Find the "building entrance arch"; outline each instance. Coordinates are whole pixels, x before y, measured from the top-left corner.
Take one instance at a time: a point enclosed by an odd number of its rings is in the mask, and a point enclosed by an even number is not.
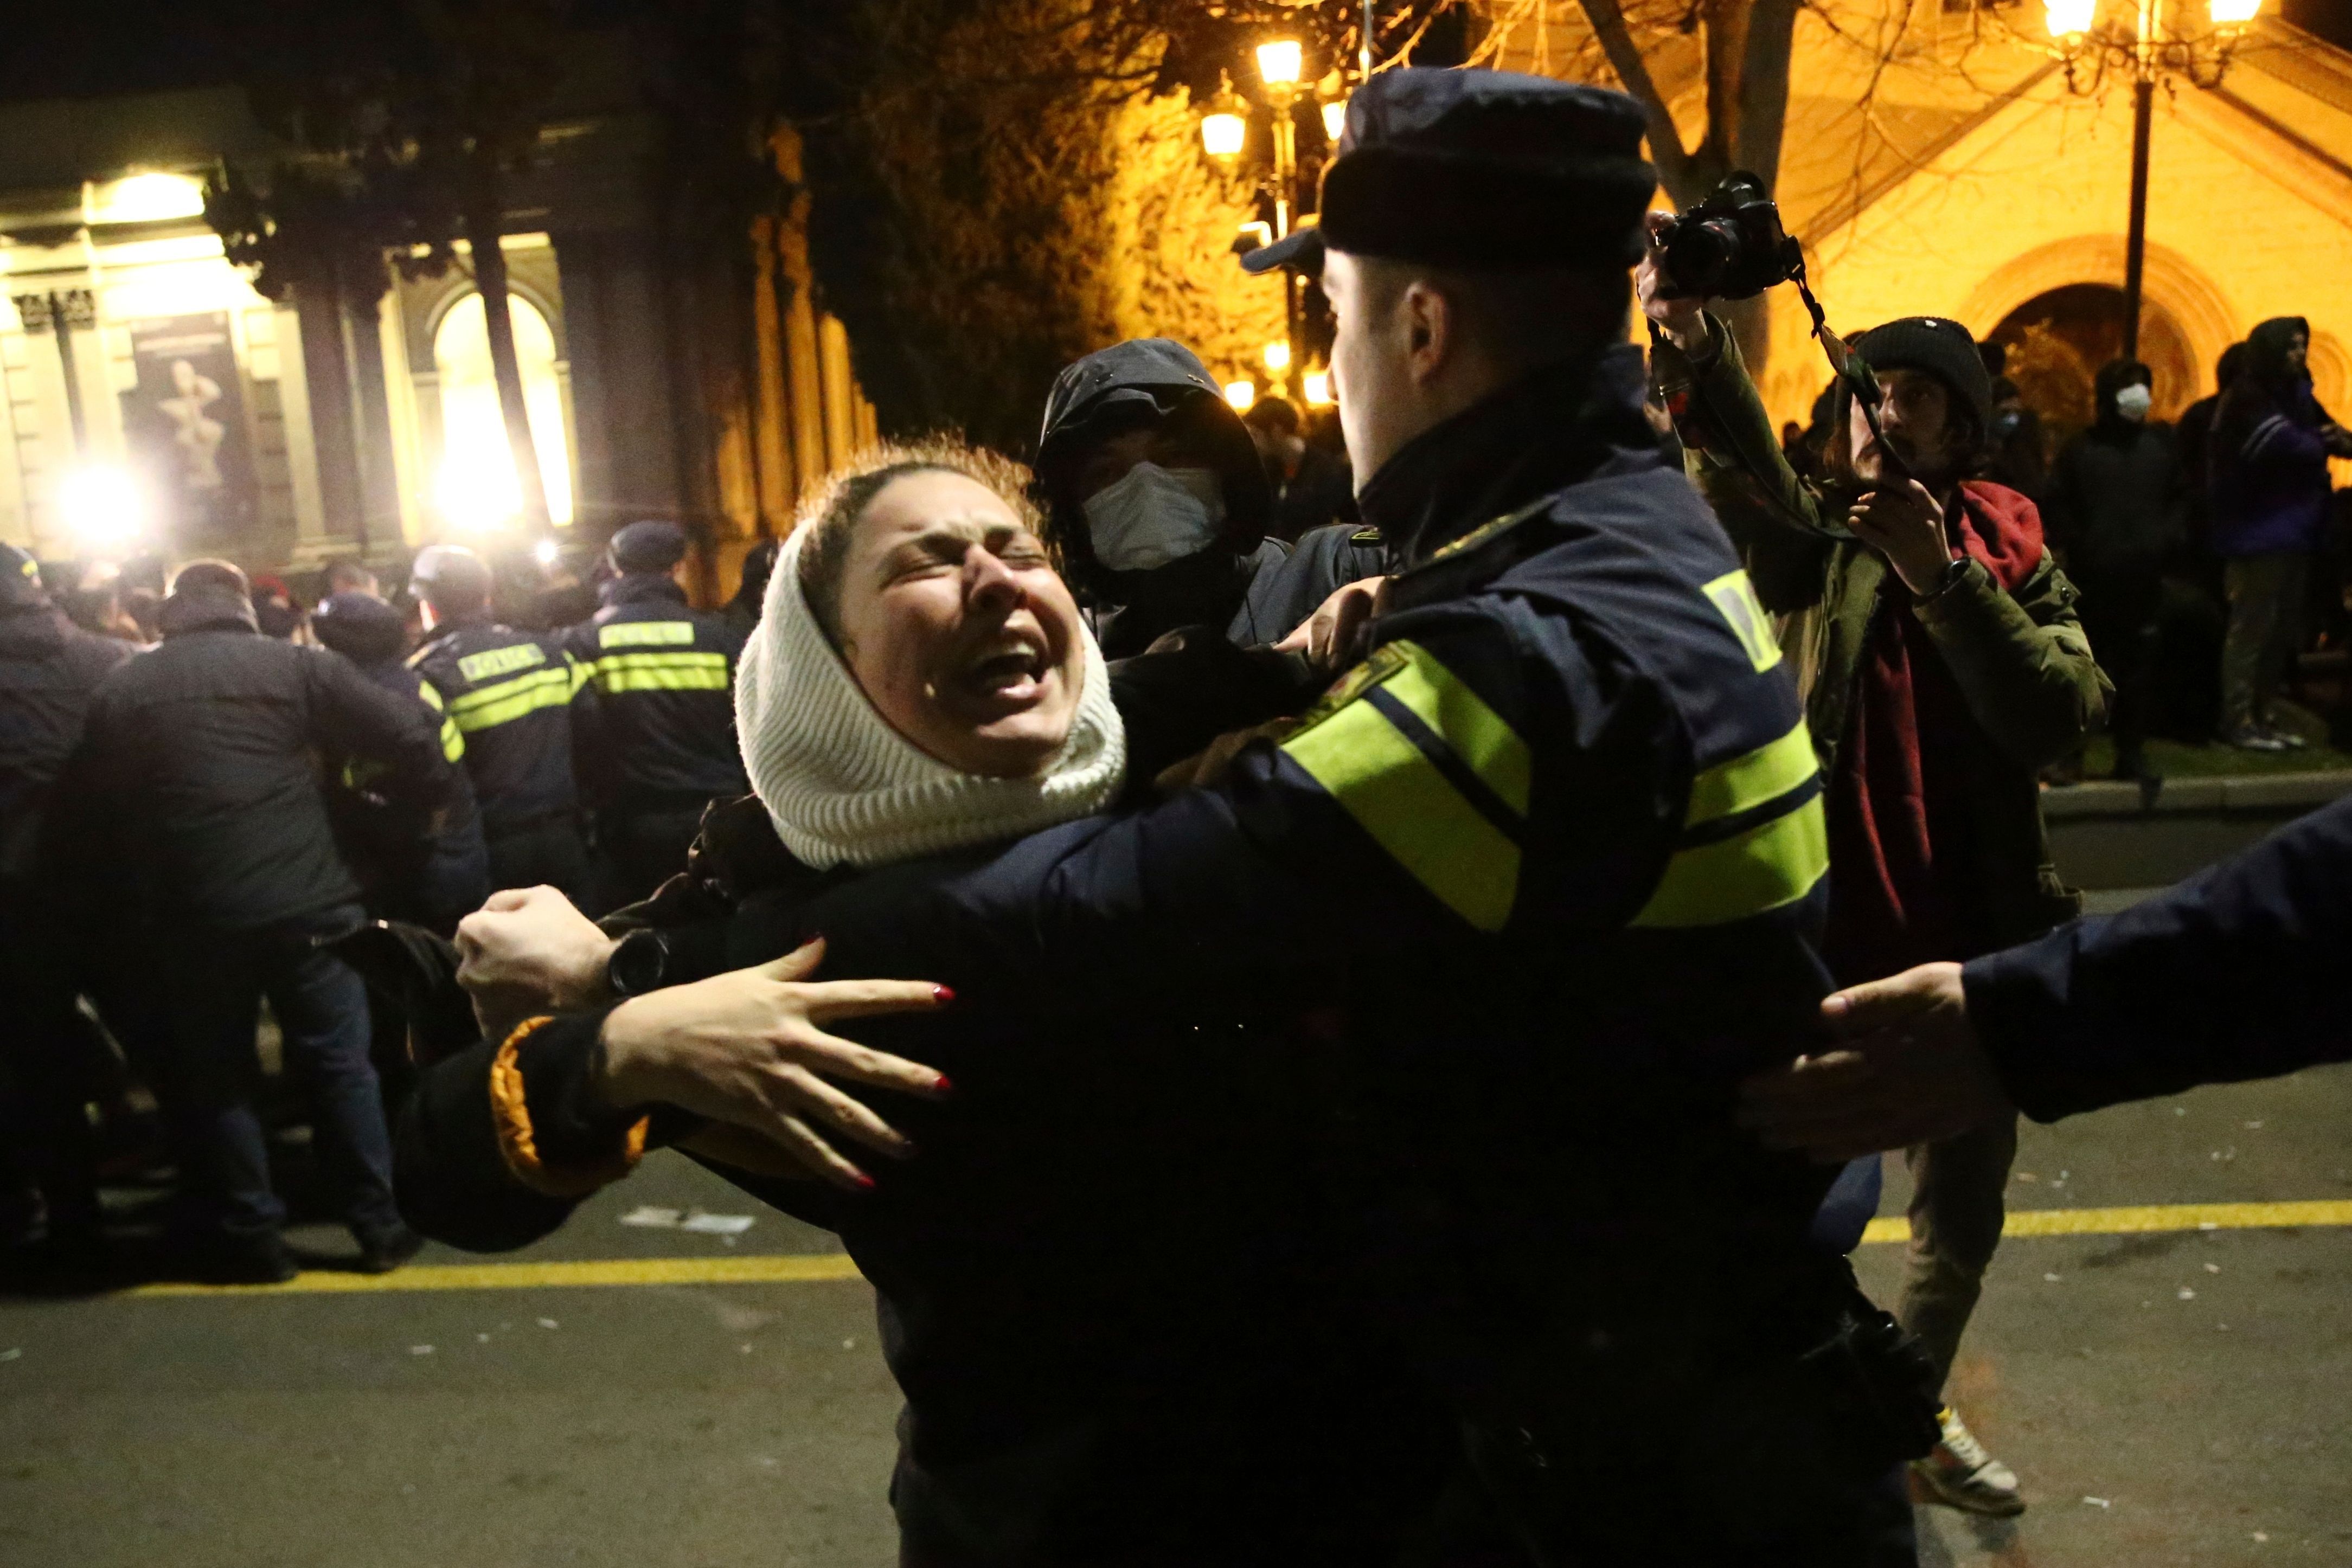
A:
[[[462,532],[482,532],[504,527],[521,512],[520,492],[499,402],[487,335],[487,312],[480,294],[471,291],[451,304],[434,330],[433,350],[439,394],[441,450],[431,490],[443,519]],[[525,403],[551,520],[568,526],[573,515],[572,466],[555,340],[546,318],[530,300],[511,292],[508,298]]]
[[[2040,295],[2010,311],[1987,337],[2005,350],[2004,374],[2018,386],[2022,402],[2039,414],[2054,448],[2095,418],[2094,382],[2099,366],[2121,356],[2123,291],[2103,284],[2073,284]],[[2156,398],[2152,417],[2171,418],[2197,395],[2199,377],[2186,333],[2166,308],[2144,299],[2137,356],[2151,371]]]

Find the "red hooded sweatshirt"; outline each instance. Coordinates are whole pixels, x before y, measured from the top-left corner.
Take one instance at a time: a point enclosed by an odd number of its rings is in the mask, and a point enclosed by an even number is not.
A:
[[[1988,771],[2025,767],[2004,754],[1969,712],[1963,694],[1930,634],[1916,618],[1907,589],[1890,569],[1863,659],[1860,685],[1825,802],[1832,870],[1825,956],[1839,983],[1847,985],[1891,975],[1920,963],[1976,957],[1997,945],[1976,873],[1970,781]],[[1989,482],[1969,481],[1946,517],[1956,549],[1983,564],[2004,591],[2013,591],[2030,577],[2043,555],[2042,529],[2035,504],[2018,492]]]

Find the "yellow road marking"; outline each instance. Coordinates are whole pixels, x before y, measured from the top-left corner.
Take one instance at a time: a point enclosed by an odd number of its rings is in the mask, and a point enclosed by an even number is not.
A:
[[[856,1280],[862,1276],[845,1253],[413,1266],[376,1276],[334,1271],[306,1271],[285,1284],[220,1286],[172,1282],[140,1285],[121,1293],[137,1297],[422,1291],[622,1286],[796,1282]],[[2352,1227],[2352,1200],[2152,1206],[2068,1210],[2011,1210],[2003,1232],[2009,1238],[2268,1228]],[[1895,1217],[1871,1220],[1864,1238],[1865,1244],[1907,1240],[1907,1220]]]
[[[143,1297],[457,1291],[600,1286],[791,1282],[859,1279],[859,1270],[846,1253],[412,1266],[382,1275],[309,1270],[285,1284],[222,1286],[164,1281],[131,1288],[123,1294]]]
[[[2006,1217],[2004,1238],[2256,1228],[2352,1226],[2352,1200],[2128,1207],[2072,1210],[2011,1210]],[[1896,1217],[1871,1220],[1864,1235],[1864,1243],[1905,1241],[1910,1237],[1907,1219]]]

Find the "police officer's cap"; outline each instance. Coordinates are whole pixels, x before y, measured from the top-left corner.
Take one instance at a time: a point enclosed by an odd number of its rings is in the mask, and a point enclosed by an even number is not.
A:
[[[363,662],[396,655],[407,630],[404,617],[389,604],[373,595],[352,590],[331,594],[318,604],[311,615],[311,627],[321,645]]]
[[[614,567],[623,573],[657,573],[669,571],[686,556],[687,535],[677,524],[658,519],[646,519],[627,525],[613,536],[609,550]]]
[[[493,576],[487,563],[472,550],[462,546],[438,545],[426,548],[417,555],[411,570],[411,593],[415,598],[487,601],[492,592]]]
[[[17,605],[47,603],[47,597],[37,560],[27,552],[15,546],[0,543],[0,604]]]
[[[1641,154],[1645,116],[1633,99],[1619,92],[1517,73],[1482,70],[1401,68],[1377,75],[1350,98],[1337,154],[1323,177],[1319,224],[1244,256],[1244,269],[1258,274],[1284,266],[1319,272],[1325,246],[1355,255],[1484,270],[1630,267],[1640,259],[1656,171]]]

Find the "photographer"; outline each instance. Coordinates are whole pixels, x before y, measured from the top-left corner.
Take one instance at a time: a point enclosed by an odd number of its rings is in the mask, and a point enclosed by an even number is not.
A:
[[[1820,481],[1802,480],[1789,466],[1735,342],[1697,297],[1679,296],[1663,263],[1674,217],[1652,214],[1652,248],[1636,278],[1643,309],[1660,336],[1653,370],[1687,450],[1687,471],[1738,545],[1802,685],[1814,746],[1822,757],[1832,869],[1826,958],[1842,986],[1884,977],[1924,962],[1968,958],[2044,932],[2077,909],[2052,868],[2039,804],[2036,769],[2074,752],[2104,708],[2106,687],[2072,608],[2076,596],[2045,549],[2035,506],[2017,492],[1971,477],[1991,430],[1991,385],[1970,334],[1950,319],[1912,317],[1880,327],[1853,344],[1883,383],[1878,434],[1841,383]],[[1914,1180],[1910,1268],[1896,1315],[1948,1371],[2002,1229],[2002,1193],[2016,1145],[2014,1119],[1906,1152]],[[2010,1516],[2024,1507],[2013,1472],[1990,1457],[1948,1408],[1942,1445],[1915,1468],[1937,1497],[1969,1511]]]

